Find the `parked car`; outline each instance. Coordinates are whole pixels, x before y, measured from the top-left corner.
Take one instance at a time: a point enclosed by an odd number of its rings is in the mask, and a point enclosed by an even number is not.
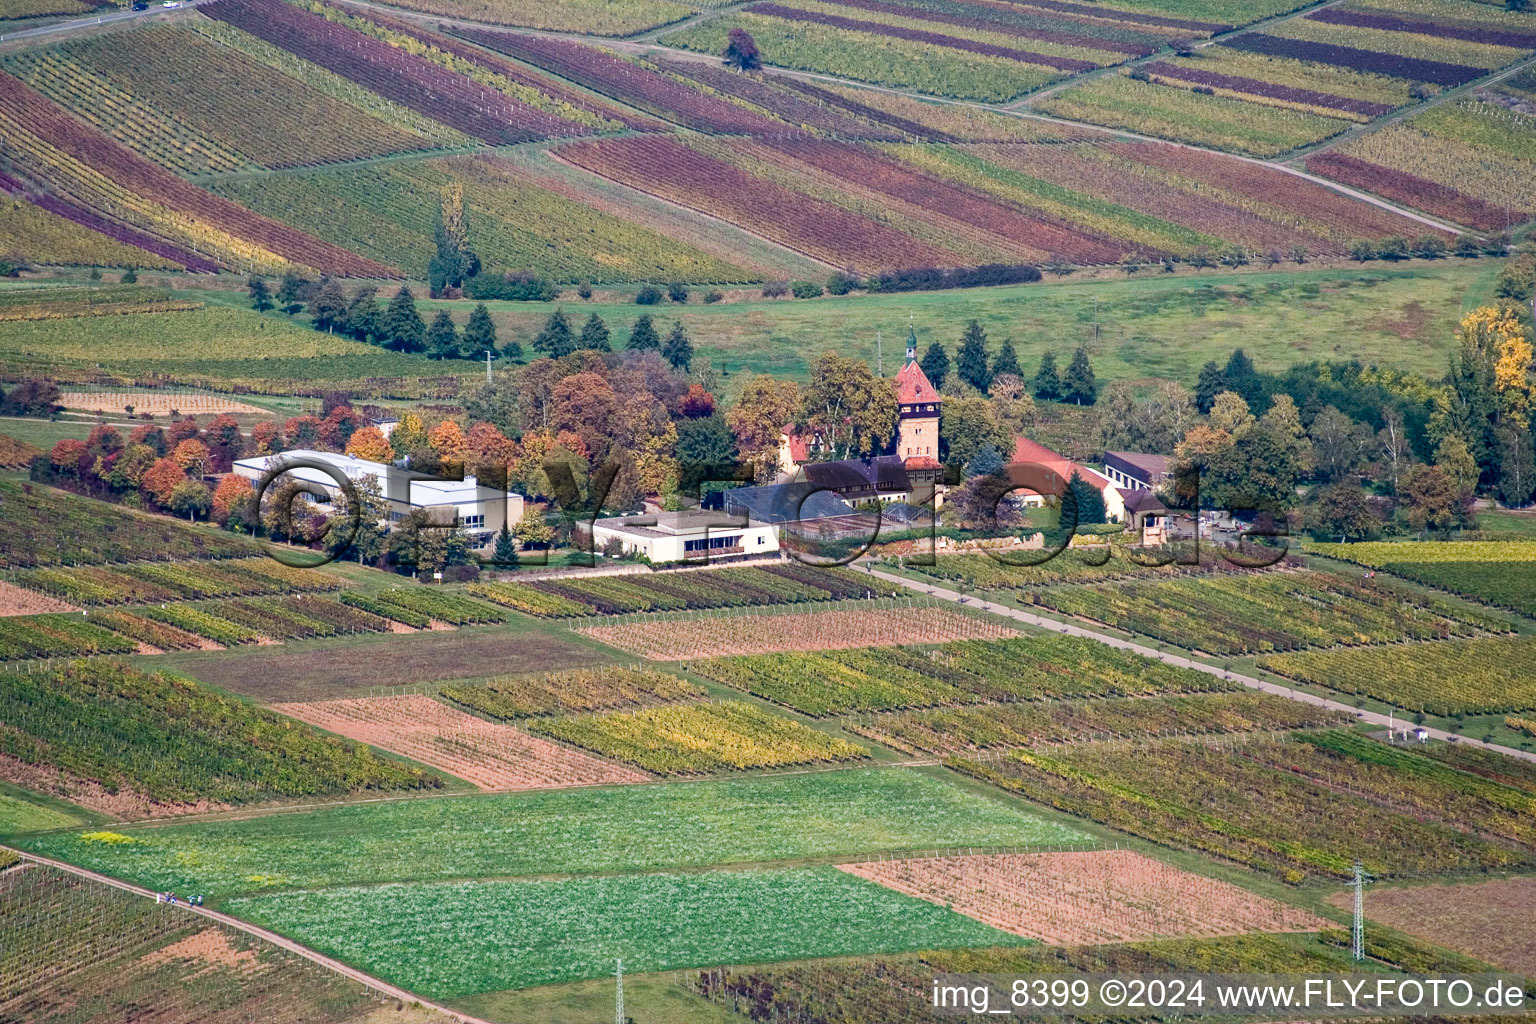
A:
[[[148,3],[144,0],[137,0],[132,5],[132,11],[143,11],[148,9]]]
[[[177,8],[181,6],[180,0],[165,0],[162,7],[169,9]]]

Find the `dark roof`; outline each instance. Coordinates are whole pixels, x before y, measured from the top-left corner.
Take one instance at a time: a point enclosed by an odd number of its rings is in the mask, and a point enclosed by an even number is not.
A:
[[[1120,489],[1127,512],[1135,514],[1151,514],[1155,515],[1167,513],[1169,510],[1153,491],[1143,488],[1129,490]]]
[[[888,455],[865,459],[856,459],[826,462],[806,462],[801,468],[806,480],[814,486],[841,491],[871,487],[881,490],[905,492],[911,489],[904,460],[900,456]]]
[[[1168,476],[1170,461],[1170,456],[1156,454],[1121,451],[1105,451],[1105,465],[1149,483],[1157,482],[1159,478]]]
[[[781,484],[736,488],[720,492],[724,509],[734,514],[744,514],[752,519],[774,524],[855,515],[856,510],[836,494],[809,483],[794,482]]]

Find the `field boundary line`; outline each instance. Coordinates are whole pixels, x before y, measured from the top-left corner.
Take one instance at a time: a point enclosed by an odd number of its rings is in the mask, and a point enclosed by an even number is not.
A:
[[[1408,726],[1409,719],[1361,709],[1347,704],[1222,668],[1179,654],[1173,654],[1071,623],[1067,623],[960,593],[877,570],[866,563],[863,568],[875,577],[926,593],[930,596],[975,608],[1054,632],[1089,639],[1178,667],[1185,668],[1239,683],[1250,689],[1272,694],[1331,710],[1347,712],[1360,721],[1385,727]],[[1536,752],[1523,751],[1424,726],[1413,726],[1424,731],[1428,737],[1485,749],[1523,760],[1536,763]]]
[[[354,981],[381,995],[417,1005],[444,1015],[463,1024],[493,1024],[486,1021],[429,1001],[404,989],[383,981],[268,930],[209,908],[179,904],[181,908],[260,939],[309,960],[326,969]],[[35,864],[49,867],[148,899],[158,900],[157,894],[145,888],[60,861],[1,845],[0,849],[16,854],[23,864]]]

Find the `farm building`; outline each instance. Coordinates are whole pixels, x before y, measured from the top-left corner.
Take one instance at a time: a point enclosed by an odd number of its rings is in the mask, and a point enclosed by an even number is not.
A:
[[[755,556],[777,553],[779,549],[778,531],[776,526],[724,511],[686,510],[636,516],[596,519],[592,526],[593,547],[600,550],[615,539],[625,552],[639,554],[656,563]]]
[[[1074,473],[1102,494],[1107,520],[1114,522],[1124,521],[1127,512],[1123,491],[1103,474],[1073,461],[1021,435],[1016,437],[1011,463],[1017,466],[1039,467],[1060,478],[1058,486],[1064,487]],[[1040,504],[1039,500],[1026,500],[1026,504]]]
[[[457,522],[477,547],[488,544],[503,525],[513,526],[523,515],[524,498],[518,494],[480,485],[472,474],[460,480],[446,480],[393,465],[369,461],[350,456],[315,450],[297,449],[277,454],[236,460],[232,472],[255,482],[285,465],[293,467],[285,474],[305,483],[314,484],[333,500],[343,492],[335,473],[356,485],[372,478],[389,509],[390,522],[398,522],[415,509],[426,509],[436,520]]]
[[[1154,490],[1169,478],[1171,460],[1169,456],[1149,453],[1118,451],[1105,451],[1103,475],[1118,487],[1131,490],[1140,489]]]

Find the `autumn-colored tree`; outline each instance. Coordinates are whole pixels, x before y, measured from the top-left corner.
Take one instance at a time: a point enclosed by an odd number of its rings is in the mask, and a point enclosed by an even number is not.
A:
[[[698,382],[694,382],[681,402],[680,411],[685,418],[693,419],[711,416],[715,409],[715,397]]]
[[[516,474],[520,455],[517,442],[505,436],[490,423],[480,422],[473,425],[465,437],[468,454],[466,469],[474,474],[485,484],[507,489],[507,482]]]
[[[741,456],[754,466],[760,477],[777,462],[779,439],[786,428],[792,426],[804,402],[800,387],[794,381],[778,379],[765,374],[750,376],[743,384],[736,403],[726,414],[726,422],[736,438]]]
[[[115,453],[122,450],[125,444],[120,432],[114,427],[104,424],[99,424],[92,429],[84,443],[92,458]]]
[[[198,438],[201,434],[201,428],[195,416],[185,416],[171,424],[167,430],[167,443],[172,450],[176,445],[185,440]]]
[[[728,43],[724,53],[724,63],[743,71],[755,70],[761,68],[761,56],[754,39],[745,28],[735,27],[728,32]]]
[[[308,413],[288,419],[284,425],[282,432],[288,446],[295,449],[314,449],[319,445],[322,426],[322,420]]]
[[[238,422],[231,414],[220,414],[209,423],[204,435],[204,442],[208,445],[213,457],[214,468],[227,472],[233,460],[240,457],[244,447],[245,440]]]
[[[168,450],[168,443],[164,432],[158,425],[147,423],[136,428],[130,435],[129,444],[141,444],[149,446],[159,455],[165,454]]]
[[[423,450],[430,447],[426,428],[420,416],[412,411],[401,414],[390,438],[391,444],[398,454]]]
[[[282,449],[283,441],[281,430],[275,422],[269,421],[262,421],[253,425],[251,433],[251,445],[256,454],[274,454]]]
[[[367,461],[388,464],[394,460],[394,451],[389,441],[377,426],[366,426],[354,432],[347,443],[345,451],[347,455]]]
[[[349,405],[339,405],[331,409],[321,424],[320,431],[321,441],[328,450],[344,450],[353,433],[367,424],[366,419]]]
[[[428,436],[430,447],[438,456],[442,463],[444,471],[450,475],[462,471],[468,455],[468,447],[466,437],[456,421],[446,419],[431,429]]]
[[[150,445],[130,443],[124,450],[112,459],[110,470],[103,477],[109,485],[116,490],[125,491],[138,488],[144,476],[160,456]]]
[[[1236,438],[1244,435],[1256,425],[1256,419],[1252,414],[1248,404],[1240,395],[1233,391],[1226,391],[1217,395],[1209,414],[1210,427]]]
[[[144,475],[141,481],[141,489],[158,504],[162,506],[169,506],[173,489],[179,484],[187,480],[186,474],[180,465],[168,456],[158,460]]]
[[[184,472],[200,476],[206,471],[210,455],[209,448],[199,440],[188,439],[182,441],[173,449],[170,457]]]
[[[876,377],[866,362],[828,352],[815,359],[806,393],[806,416],[809,426],[843,457],[873,454],[886,448],[895,428],[897,409],[894,381]]]
[[[65,476],[78,477],[89,456],[88,446],[85,442],[73,439],[66,439],[56,443],[50,451],[50,462],[55,472]]]
[[[247,478],[231,473],[222,478],[213,493],[211,501],[211,511],[213,519],[221,525],[228,526],[232,517],[238,523],[248,518],[250,503],[254,496],[254,489]]]
[[[619,405],[618,397],[606,379],[597,373],[583,372],[564,377],[553,386],[551,397],[551,426],[557,431],[569,431],[581,438],[584,447],[601,461],[608,454],[612,441],[611,431],[615,423]]]

